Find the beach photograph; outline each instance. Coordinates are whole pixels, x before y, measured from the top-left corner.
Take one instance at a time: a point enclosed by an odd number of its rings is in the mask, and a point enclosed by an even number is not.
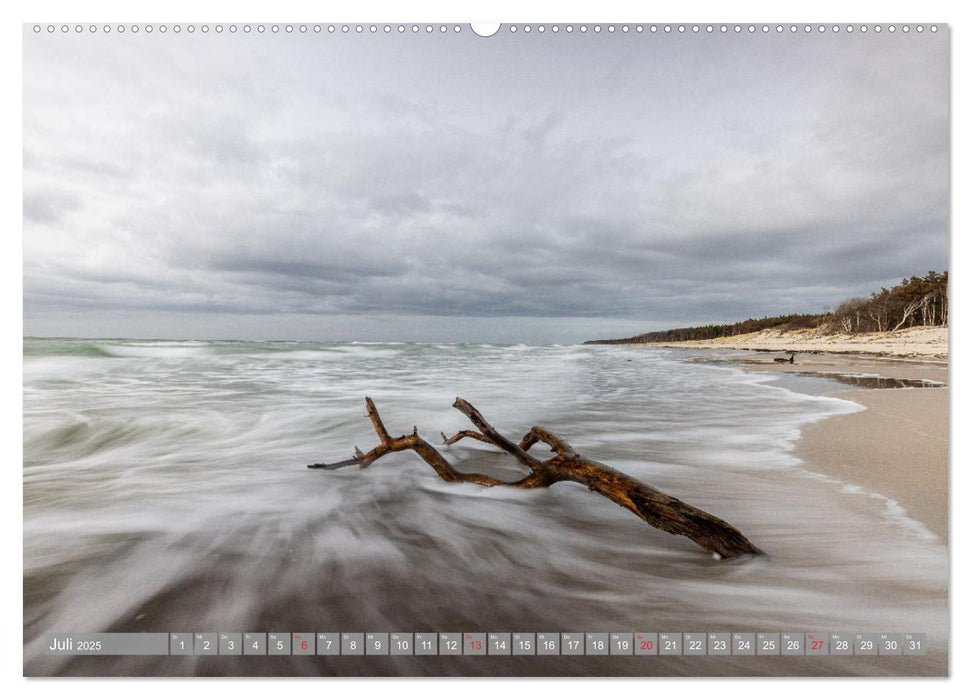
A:
[[[207,23],[23,25],[23,675],[30,677],[949,677],[951,639],[949,502],[950,30],[945,24],[349,24]]]

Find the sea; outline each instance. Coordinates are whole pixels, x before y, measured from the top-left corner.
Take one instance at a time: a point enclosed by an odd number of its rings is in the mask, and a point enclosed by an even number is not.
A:
[[[26,338],[23,345],[24,671],[26,675],[542,675],[853,675],[946,675],[949,626],[947,545],[887,497],[822,474],[793,452],[803,427],[864,408],[831,395],[832,386],[803,377],[794,386],[772,372],[750,372],[715,352],[620,346],[103,340]],[[925,634],[924,656],[155,656],[60,657],[44,654],[44,636],[84,632],[672,633]],[[451,404],[459,396],[474,404],[497,429],[516,441],[535,424],[554,430],[584,456],[609,465],[734,524],[766,555],[717,561],[689,540],[654,529],[621,507],[573,482],[532,490],[447,483],[411,451],[387,455],[366,469],[310,470],[309,463],[338,461],[378,444],[363,404],[371,396],[393,436],[417,431],[458,468],[514,480],[524,474],[521,464],[491,446],[467,440],[443,447],[441,435],[472,427]]]

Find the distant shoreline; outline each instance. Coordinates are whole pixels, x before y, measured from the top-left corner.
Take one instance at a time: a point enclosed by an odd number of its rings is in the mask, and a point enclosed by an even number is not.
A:
[[[814,330],[778,331],[769,330],[741,335],[704,340],[694,340],[663,342],[642,342],[620,343],[611,340],[610,344],[638,345],[656,347],[706,349],[726,349],[784,353],[818,353],[863,356],[944,361],[948,360],[948,328],[944,326],[914,327],[891,332],[856,334],[827,334]]]

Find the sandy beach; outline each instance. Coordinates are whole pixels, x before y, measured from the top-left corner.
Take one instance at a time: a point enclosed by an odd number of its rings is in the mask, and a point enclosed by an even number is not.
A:
[[[948,327],[910,327],[894,332],[859,334],[824,334],[814,330],[786,331],[767,331],[702,341],[687,341],[655,344],[664,347],[752,350],[778,352],[829,353],[883,357],[947,360],[948,355]]]
[[[830,418],[803,429],[798,453],[808,468],[893,499],[913,517],[946,542],[948,534],[948,387],[936,388],[902,388],[837,391],[831,394],[865,406],[866,411]],[[948,383],[948,368],[945,362],[920,362],[835,355],[797,355],[795,364],[775,363],[772,358],[739,358],[751,370],[831,376],[841,374],[885,377],[892,379]]]
[[[857,377],[862,386],[882,384],[876,378],[941,383],[943,387],[869,388],[832,392],[833,396],[856,402],[868,410],[831,418],[805,428],[797,452],[809,468],[892,499],[946,543],[948,527],[947,489],[948,479],[948,327],[916,327],[891,333],[823,335],[815,331],[769,331],[707,341],[686,341],[661,345],[674,348],[731,349],[765,352],[765,356],[742,355],[735,359],[749,370],[830,376],[848,384]],[[794,364],[776,361],[786,356],[782,353],[796,353]]]
[[[866,406],[866,411],[827,420],[804,429],[798,453],[811,468],[894,499],[915,519],[921,522],[946,542],[948,533],[947,484],[947,389],[916,388],[844,392],[836,395]]]

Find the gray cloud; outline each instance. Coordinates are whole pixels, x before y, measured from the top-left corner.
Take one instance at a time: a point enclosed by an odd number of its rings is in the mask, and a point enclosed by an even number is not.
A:
[[[45,224],[55,224],[61,221],[64,216],[80,207],[80,201],[69,193],[55,190],[25,191],[23,199],[23,214],[26,222]]]
[[[267,317],[294,318],[291,337],[379,336],[388,329],[444,341],[453,336],[437,319],[454,319],[458,340],[476,331],[460,319],[503,319],[523,337],[573,341],[604,333],[600,318],[625,331],[794,311],[815,311],[914,274],[948,265],[948,37],[701,37],[497,37],[482,41],[467,34],[403,43],[394,37],[194,37],[190,43],[162,36],[26,36],[24,78],[24,293],[26,333],[73,327],[86,316],[113,335],[155,334],[162,317],[187,329],[230,327],[251,338],[286,331]],[[387,318],[417,318],[394,327]]]

